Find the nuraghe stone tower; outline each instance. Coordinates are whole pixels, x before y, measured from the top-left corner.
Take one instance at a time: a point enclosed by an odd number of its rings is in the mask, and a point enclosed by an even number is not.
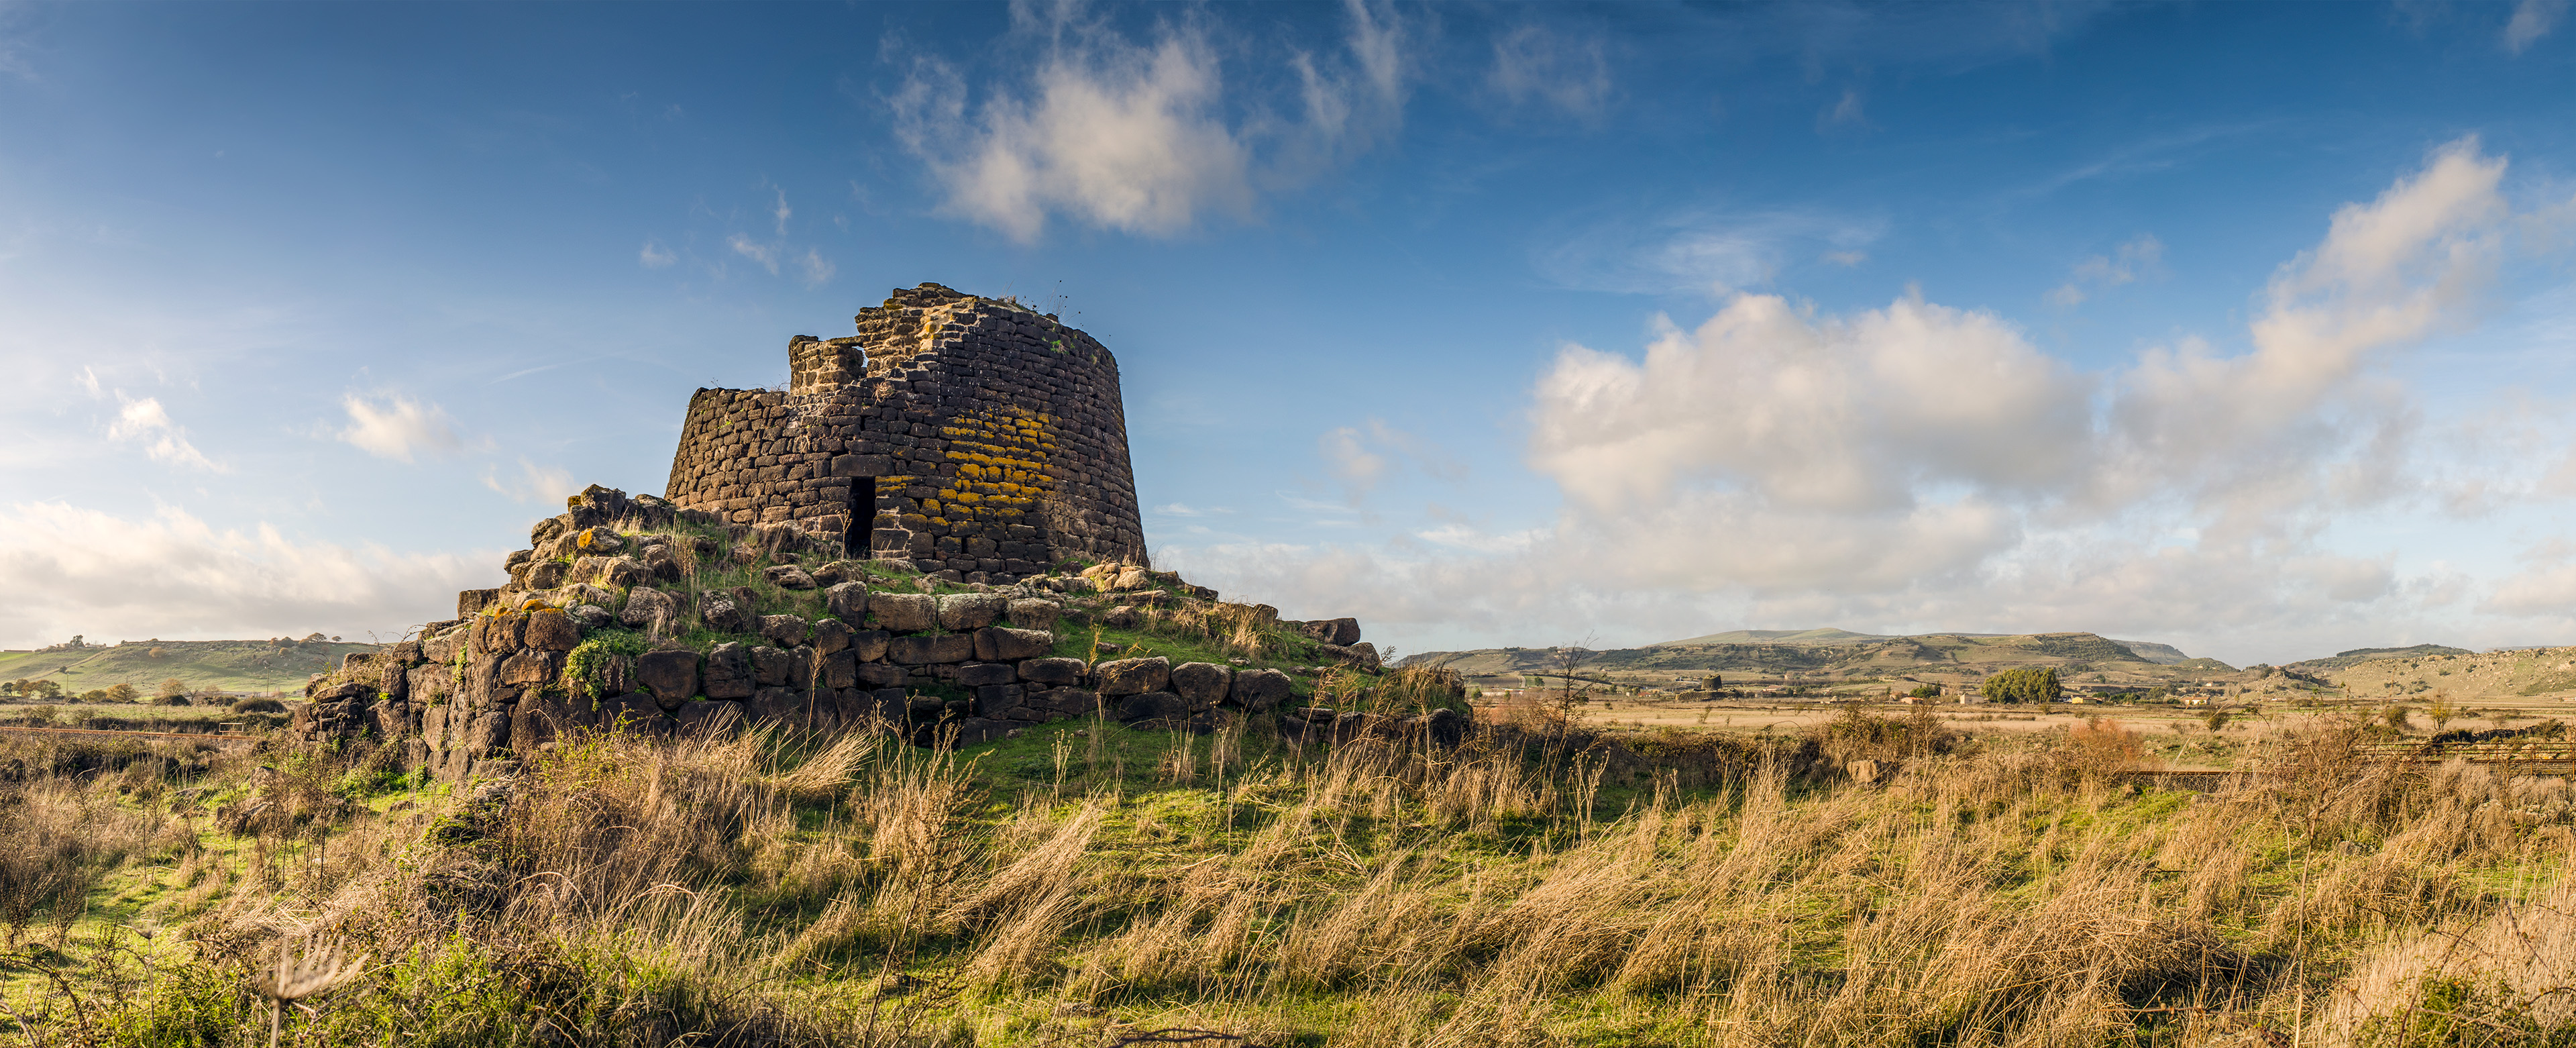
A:
[[[952,572],[963,581],[1006,583],[1075,559],[1146,564],[1115,359],[1095,338],[1023,307],[924,282],[856,315],[857,336],[831,339],[800,335],[789,340],[790,379],[786,391],[699,389],[692,399],[665,493],[679,507],[716,512],[735,525],[789,524],[818,537],[842,541],[850,554],[907,560],[926,573]]]

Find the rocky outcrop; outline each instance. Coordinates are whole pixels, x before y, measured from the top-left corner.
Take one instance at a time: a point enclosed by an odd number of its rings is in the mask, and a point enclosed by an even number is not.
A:
[[[1148,608],[1202,591],[1156,571],[1167,588],[1082,598],[1082,575],[1044,576],[1016,585],[939,593],[925,576],[872,577],[843,560],[826,560],[804,532],[727,525],[706,513],[594,486],[531,531],[531,547],[506,558],[511,586],[460,593],[460,617],[426,625],[414,639],[346,659],[338,672],[316,678],[288,730],[305,743],[364,737],[402,748],[409,762],[448,782],[508,773],[528,754],[580,730],[614,730],[678,737],[764,726],[820,730],[867,726],[901,733],[920,745],[979,743],[1057,719],[1106,717],[1170,728],[1208,729],[1226,718],[1272,711],[1297,693],[1287,673],[1152,656],[1092,661],[1058,654],[1056,628],[1101,613],[1096,602],[1131,599]],[[733,583],[744,569],[769,582],[767,590]],[[1110,576],[1143,569],[1112,564]]]

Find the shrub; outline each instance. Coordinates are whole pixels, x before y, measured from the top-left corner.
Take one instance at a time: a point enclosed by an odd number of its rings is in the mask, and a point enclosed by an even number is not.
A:
[[[1988,701],[2017,703],[2054,701],[2062,695],[2062,687],[2055,668],[2025,668],[2004,670],[1988,678],[1980,688]]]
[[[259,713],[283,713],[288,712],[283,703],[273,698],[247,697],[230,704],[229,711],[236,714]]]

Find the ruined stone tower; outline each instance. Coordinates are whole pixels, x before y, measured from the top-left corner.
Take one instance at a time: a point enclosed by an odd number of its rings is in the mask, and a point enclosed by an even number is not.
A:
[[[924,283],[856,315],[857,336],[827,340],[801,334],[789,340],[790,379],[786,391],[701,389],[692,398],[665,495],[680,507],[712,511],[737,524],[785,524],[845,543],[850,555],[910,560],[923,572],[953,571],[964,581],[1007,582],[1071,560],[1146,562],[1114,357],[1091,336],[1021,306]]]

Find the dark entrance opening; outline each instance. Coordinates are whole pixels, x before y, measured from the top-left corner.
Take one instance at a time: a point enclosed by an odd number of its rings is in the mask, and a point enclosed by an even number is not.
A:
[[[850,478],[849,501],[843,538],[844,556],[853,558],[867,556],[871,551],[871,534],[876,513],[876,477],[856,477]]]

